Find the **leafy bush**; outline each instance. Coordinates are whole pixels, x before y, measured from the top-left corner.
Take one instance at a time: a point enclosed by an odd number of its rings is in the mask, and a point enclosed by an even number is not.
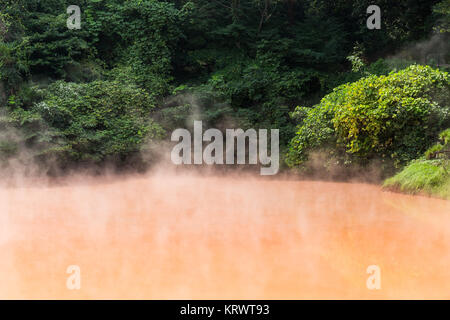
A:
[[[303,165],[308,159],[309,152],[325,150],[328,158],[332,157],[341,165],[355,164],[366,165],[372,160],[377,159],[385,163],[392,163],[398,167],[420,156],[434,141],[440,130],[450,126],[450,99],[449,95],[450,79],[449,74],[426,66],[414,65],[401,71],[384,76],[370,76],[355,82],[339,86],[312,109],[298,107],[292,116],[299,121],[296,136],[292,139],[287,157],[287,164],[292,167]]]
[[[159,96],[167,94],[172,80],[172,57],[178,40],[182,35],[178,25],[181,13],[172,3],[153,0],[142,1],[138,0],[130,0],[125,2],[107,1],[109,5],[109,15],[102,14],[101,3],[97,11],[95,5],[91,10],[94,17],[99,12],[98,20],[103,24],[103,30],[110,31],[103,34],[108,40],[99,43],[99,49],[103,54],[106,49],[115,53],[117,62],[111,75],[120,80],[126,79],[147,89],[152,95]]]
[[[123,160],[139,151],[142,145],[150,139],[162,137],[163,132],[162,128],[150,118],[154,105],[150,95],[143,90],[133,86],[126,86],[117,82],[97,81],[86,84],[79,84],[57,81],[49,86],[43,93],[44,99],[33,105],[28,111],[21,107],[17,107],[12,110],[10,115],[14,123],[28,133],[28,138],[41,146],[41,156],[55,155],[60,159],[68,161],[87,161],[97,163],[112,157],[116,160]]]

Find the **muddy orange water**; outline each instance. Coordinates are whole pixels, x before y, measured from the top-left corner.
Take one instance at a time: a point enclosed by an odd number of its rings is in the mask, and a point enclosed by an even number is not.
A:
[[[354,298],[384,299],[399,298],[450,298],[450,201],[383,192],[379,187],[370,185],[303,181],[277,181],[246,177],[209,177],[157,174],[146,176],[97,182],[90,180],[45,187],[34,184],[30,186],[0,187],[0,298],[129,299],[205,299],[209,298],[238,299],[331,299]],[[369,276],[366,271],[371,264],[380,267],[381,290],[368,290],[366,283]],[[69,265],[80,266],[80,290],[69,290],[66,286]]]

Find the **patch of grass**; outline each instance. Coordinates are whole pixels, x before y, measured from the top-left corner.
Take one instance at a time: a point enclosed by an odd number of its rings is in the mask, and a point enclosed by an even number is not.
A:
[[[439,197],[450,200],[450,160],[446,159],[430,160],[420,159],[412,162],[404,169],[399,173],[393,177],[386,180],[383,186],[389,189],[399,190],[405,192],[414,194],[423,193]]]

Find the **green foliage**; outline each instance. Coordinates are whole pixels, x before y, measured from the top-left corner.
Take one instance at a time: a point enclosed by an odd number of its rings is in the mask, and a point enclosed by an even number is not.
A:
[[[404,70],[384,76],[370,76],[353,83],[344,84],[322,99],[318,105],[308,110],[298,107],[294,115],[300,122],[295,136],[291,142],[286,162],[292,167],[303,165],[308,159],[308,153],[326,148],[329,158],[333,154],[342,165],[356,163],[366,166],[373,158],[386,162],[391,161],[398,167],[419,156],[431,145],[440,130],[450,125],[450,99],[449,94],[450,78],[449,74],[429,67],[414,65]]]
[[[450,32],[450,0],[444,0],[438,4],[434,7],[434,12],[438,14],[439,16],[439,25],[435,28],[441,33],[446,33]]]
[[[425,157],[427,160],[434,159],[449,159],[450,157],[450,128],[445,130],[440,134],[440,138],[438,143],[434,145],[425,152]]]
[[[163,133],[161,127],[150,118],[154,105],[150,95],[143,90],[132,86],[126,86],[117,82],[97,81],[87,84],[66,83],[58,80],[44,91],[44,99],[34,105],[28,110],[18,107],[11,112],[11,117],[16,125],[27,128],[36,143],[45,144],[46,148],[40,152],[42,156],[54,155],[66,161],[87,161],[96,163],[112,158],[122,160],[139,151],[142,145],[152,139],[160,138]]]
[[[194,117],[204,120],[210,126],[221,127],[225,124],[243,128],[280,128],[281,150],[286,149],[296,131],[295,126],[301,120],[305,125],[301,133],[294,138],[289,156],[292,165],[296,166],[305,161],[309,149],[326,149],[333,161],[349,163],[366,161],[376,156],[392,159],[400,165],[425,148],[434,133],[432,126],[440,127],[447,117],[441,112],[448,95],[440,86],[442,79],[430,84],[428,75],[417,75],[417,83],[410,83],[408,79],[388,77],[385,84],[377,77],[408,66],[378,58],[392,53],[407,42],[426,38],[432,29],[435,17],[445,23],[447,0],[393,2],[386,0],[376,3],[382,8],[383,25],[381,30],[368,30],[366,26],[366,10],[371,1],[323,0],[288,1],[260,0],[220,1],[196,0],[1,0],[0,5],[0,106],[7,106],[11,112],[2,120],[19,128],[25,144],[44,157],[55,156],[65,162],[93,161],[101,162],[108,158],[128,158],[145,144],[146,139],[159,136],[178,127],[189,125]],[[69,30],[66,25],[67,6],[73,4],[81,7],[81,30]],[[290,116],[296,105],[309,106],[316,104],[323,95],[332,92],[334,87],[339,87],[312,110],[299,108]],[[398,125],[386,125],[382,122],[397,113]],[[377,95],[386,105],[375,108]],[[368,77],[357,84],[340,86],[363,78]],[[407,111],[395,111],[393,105],[400,106]],[[376,88],[384,88],[382,92],[371,94]],[[414,95],[416,89],[424,95]],[[364,93],[366,84],[371,89]],[[342,110],[336,106],[348,106]]]
[[[178,41],[181,36],[181,32],[178,26],[181,13],[171,3],[152,0],[143,1],[139,0],[132,0],[124,2],[107,1],[109,15],[96,13],[95,8],[91,9],[93,15],[97,16],[103,28],[109,31],[107,38],[114,42],[114,48],[110,48],[103,41],[98,44],[100,50],[110,49],[116,56],[117,62],[111,76],[122,80],[126,79],[130,82],[135,83],[147,89],[155,96],[161,96],[168,93],[170,88],[172,65],[172,56]],[[112,39],[121,39],[118,42]]]
[[[24,43],[13,42],[7,43],[0,41],[0,80],[4,85],[6,90],[13,90],[18,87],[22,80],[25,74],[28,72],[29,66],[23,54],[23,49]]]
[[[443,131],[439,136],[439,142],[427,150],[422,158],[412,161],[409,165],[396,175],[388,179],[384,183],[384,187],[391,189],[412,193],[424,193],[448,199],[450,199],[450,128]]]
[[[89,35],[86,28],[79,30],[69,30],[66,25],[67,16],[64,11],[60,10],[61,14],[55,16],[53,13],[43,13],[30,17],[26,26],[29,30],[28,43],[28,54],[30,67],[34,73],[50,73],[51,76],[67,77],[67,68],[92,54],[87,40],[85,40]]]
[[[69,30],[66,23],[67,17],[66,9],[70,1],[35,0],[27,1],[22,0],[12,1],[7,0],[4,5],[4,11],[12,19],[10,28],[14,34],[9,36],[13,43],[17,42],[22,44],[23,55],[26,56],[31,73],[46,74],[50,76],[63,78],[68,76],[68,67],[76,65],[83,59],[91,57],[95,54],[95,48],[92,47],[94,36],[91,32],[96,31],[84,24],[81,30]]]
[[[443,145],[450,147],[450,129],[446,129],[441,133],[439,137],[442,142]]]
[[[17,153],[18,147],[14,142],[10,141],[0,141],[0,161],[3,161],[13,156]]]
[[[383,187],[415,194],[418,193],[424,193],[444,198],[450,200],[450,164],[449,160],[415,160],[403,170],[395,176],[386,180]]]

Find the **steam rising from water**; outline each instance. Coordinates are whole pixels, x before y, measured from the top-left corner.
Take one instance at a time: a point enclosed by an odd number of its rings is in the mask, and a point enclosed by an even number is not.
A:
[[[215,298],[251,299],[308,298],[450,298],[450,201],[382,192],[379,187],[362,184],[346,184],[304,181],[270,180],[249,176],[207,176],[161,172],[146,176],[131,176],[127,178],[82,178],[66,180],[60,185],[35,184],[19,187],[0,187],[0,298],[156,298],[160,299]],[[381,268],[382,290],[370,291],[366,286],[368,265],[377,265]],[[72,291],[66,288],[68,265],[78,265],[81,269],[81,289]]]

